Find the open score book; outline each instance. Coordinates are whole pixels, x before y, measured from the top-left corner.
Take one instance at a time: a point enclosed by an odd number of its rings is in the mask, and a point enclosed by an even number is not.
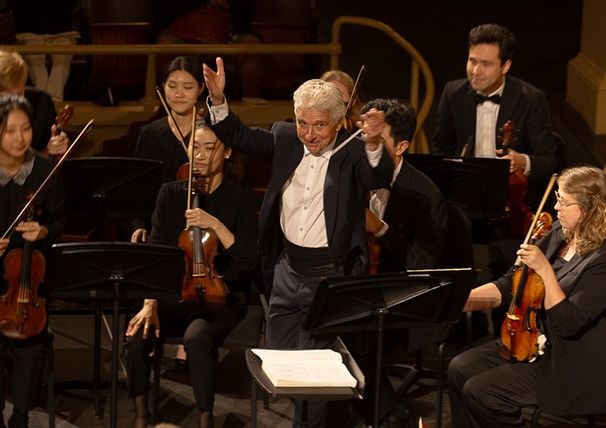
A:
[[[356,388],[357,380],[352,376],[344,363],[340,353],[329,349],[299,350],[284,350],[252,349],[252,352],[262,360],[262,369],[275,387],[347,387]]]

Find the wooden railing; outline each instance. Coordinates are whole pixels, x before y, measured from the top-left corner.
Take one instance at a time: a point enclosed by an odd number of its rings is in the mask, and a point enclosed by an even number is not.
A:
[[[434,82],[429,66],[420,53],[405,39],[389,26],[382,22],[363,17],[342,16],[335,21],[332,28],[332,38],[331,43],[315,44],[155,44],[76,45],[68,46],[27,45],[3,45],[0,49],[17,51],[22,54],[63,54],[86,55],[146,55],[147,59],[144,96],[141,102],[145,110],[154,108],[157,104],[155,92],[157,55],[170,55],[185,54],[210,55],[329,55],[331,68],[338,68],[342,47],[340,40],[341,28],[346,25],[356,25],[374,28],[386,34],[411,56],[410,101],[417,111],[417,133],[410,151],[418,153],[428,151],[427,139],[422,126],[428,115],[434,96]],[[419,102],[421,90],[421,75],[424,82],[422,103]]]

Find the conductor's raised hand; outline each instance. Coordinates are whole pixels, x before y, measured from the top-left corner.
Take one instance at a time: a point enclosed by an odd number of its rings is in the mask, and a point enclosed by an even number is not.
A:
[[[219,105],[224,103],[224,92],[226,83],[224,65],[223,61],[221,57],[216,57],[216,72],[204,62],[203,67],[203,74],[206,86],[208,89],[211,99],[212,105]]]

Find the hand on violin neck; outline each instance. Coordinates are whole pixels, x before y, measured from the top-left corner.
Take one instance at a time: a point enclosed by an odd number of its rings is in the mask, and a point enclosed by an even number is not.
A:
[[[7,249],[9,243],[9,239],[7,238],[3,238],[5,239],[0,239],[0,256],[2,256],[6,250],[6,247]]]
[[[218,220],[207,212],[200,208],[193,208],[195,209],[186,210],[185,215],[188,228],[189,227],[199,227],[199,228],[216,230],[218,226]]]
[[[69,140],[65,132],[59,130],[57,126],[53,125],[51,129],[51,137],[48,143],[47,148],[49,154],[55,156],[62,156],[67,150],[69,146]]]
[[[496,149],[496,155],[501,158],[510,160],[510,173],[518,171],[524,172],[526,168],[526,160],[527,162],[526,156],[512,149],[507,149],[507,154],[503,155],[504,151],[503,149]]]
[[[23,239],[28,241],[33,242],[44,239],[48,235],[49,231],[46,227],[41,225],[35,221],[29,221],[25,222],[21,222],[16,226],[15,230],[22,233]]]
[[[550,272],[553,272],[552,268],[549,262],[541,250],[537,246],[529,244],[522,244],[517,252],[517,254],[522,262],[523,263],[538,274],[541,278]]]

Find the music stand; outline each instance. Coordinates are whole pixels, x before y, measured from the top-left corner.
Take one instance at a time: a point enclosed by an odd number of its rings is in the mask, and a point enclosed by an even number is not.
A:
[[[431,178],[446,199],[455,203],[463,209],[473,218],[488,218],[503,217],[505,213],[505,206],[508,193],[509,161],[504,159],[461,157],[453,157],[425,154],[407,154],[405,157],[408,162]]]
[[[471,269],[445,269],[435,273],[431,271],[390,273],[374,275],[327,278],[321,281],[304,324],[303,328],[310,330],[312,334],[337,334],[358,331],[376,331],[377,338],[375,394],[373,426],[379,426],[380,393],[382,366],[384,329],[409,329],[443,324],[446,328],[456,322],[471,288],[475,272]],[[458,280],[457,287],[453,287],[455,275]]]
[[[97,229],[96,237],[101,240],[101,226],[106,219],[145,218],[150,217],[155,205],[157,195],[162,182],[162,163],[156,160],[128,158],[97,157],[99,158],[78,158],[65,160],[62,170],[65,192],[65,206],[68,213],[88,216],[93,218],[93,226]]]
[[[52,245],[49,279],[52,288],[61,291],[64,296],[80,297],[84,296],[96,299],[103,298],[113,298],[112,332],[112,351],[111,374],[112,378],[110,420],[110,427],[117,427],[117,382],[119,322],[119,303],[121,299],[142,299],[146,298],[167,299],[179,299],[184,272],[183,251],[179,248],[170,246],[146,244],[146,245],[121,242],[86,242],[58,244]]]

